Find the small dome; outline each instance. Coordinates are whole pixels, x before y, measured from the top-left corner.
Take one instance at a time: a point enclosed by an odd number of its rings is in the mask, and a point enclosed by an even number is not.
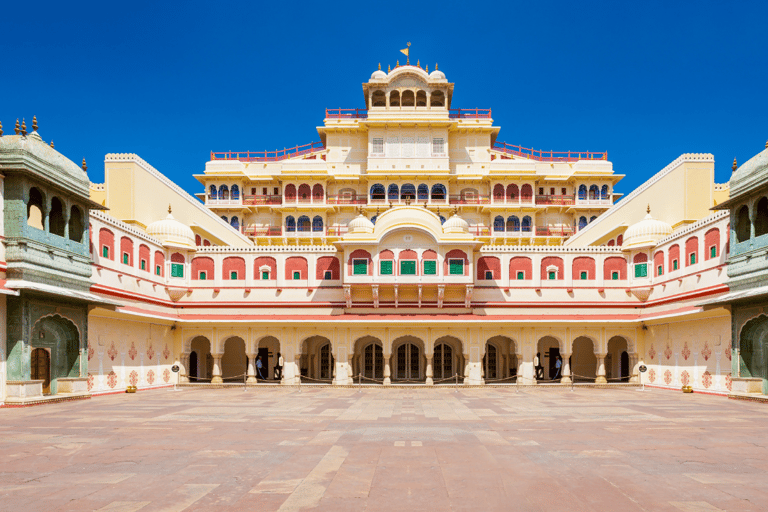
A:
[[[371,76],[371,80],[384,80],[387,78],[387,74],[381,70],[380,69],[375,71],[374,72]]]
[[[432,80],[445,80],[446,78],[445,74],[441,71],[437,70],[435,70],[429,74],[429,79]]]
[[[361,214],[360,214],[348,223],[348,228],[350,233],[373,233],[374,229],[374,225],[368,218]]]
[[[444,233],[464,233],[468,232],[469,226],[468,222],[463,219],[455,212],[443,225],[443,229]]]
[[[657,242],[666,236],[672,233],[672,227],[664,221],[653,219],[649,209],[647,214],[644,219],[639,222],[628,227],[624,234],[622,249],[626,249],[655,246]]]
[[[730,193],[730,197],[734,197],[751,190],[763,184],[768,176],[768,147],[766,149],[757,154],[742,165],[733,173],[729,183]]]
[[[168,216],[162,220],[156,221],[147,226],[147,234],[159,240],[165,246],[172,246],[187,249],[195,249],[196,246],[194,233],[189,227],[175,219],[169,211]]]

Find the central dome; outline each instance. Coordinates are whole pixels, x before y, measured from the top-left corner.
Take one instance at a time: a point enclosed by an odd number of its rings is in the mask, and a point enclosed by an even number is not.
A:
[[[361,213],[357,216],[348,223],[348,229],[350,233],[373,233],[374,229],[374,224],[366,217]]]
[[[650,208],[649,206],[646,217],[639,222],[630,226],[625,232],[623,242],[622,249],[629,249],[655,246],[659,240],[672,233],[672,227],[664,221],[653,219],[650,213]]]
[[[195,235],[189,227],[175,219],[170,212],[170,207],[168,215],[164,220],[155,221],[146,227],[147,234],[157,239],[165,246],[169,246],[187,249],[196,249]]]

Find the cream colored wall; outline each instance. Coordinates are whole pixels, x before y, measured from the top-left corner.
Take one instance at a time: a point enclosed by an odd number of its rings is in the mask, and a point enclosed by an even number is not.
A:
[[[174,217],[191,226],[197,225],[212,234],[206,238],[217,244],[224,244],[237,247],[253,245],[249,239],[233,229],[196,199],[188,194],[135,155],[127,154],[110,154],[105,157],[105,182],[107,205],[110,216],[127,221],[136,221],[146,226],[167,216],[169,203],[172,206]]]
[[[585,247],[589,245],[600,245],[622,233],[625,228],[645,218],[647,206],[650,206],[653,218],[667,222],[674,228],[697,221],[710,214],[709,208],[713,205],[714,157],[710,154],[684,154],[603,214],[594,222],[566,241],[564,245],[574,247]],[[613,229],[622,226],[620,230]]]

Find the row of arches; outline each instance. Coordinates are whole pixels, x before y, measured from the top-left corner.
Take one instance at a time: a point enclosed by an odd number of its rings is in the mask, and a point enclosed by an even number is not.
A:
[[[414,335],[399,336],[386,346],[380,337],[366,334],[355,341],[348,361],[352,375],[376,382],[454,382],[457,377],[463,381],[468,375],[468,351],[460,339],[449,334],[435,340],[429,353],[425,341]],[[535,368],[535,378],[539,380],[558,380],[564,371],[576,381],[591,381],[601,377],[615,381],[627,381],[631,375],[629,341],[620,335],[609,339],[606,353],[600,355],[597,343],[589,336],[578,336],[570,343],[564,343],[554,336],[544,336],[537,341],[535,349],[540,368]],[[224,381],[241,381],[245,375],[273,380],[281,344],[275,336],[261,338],[255,348],[247,347],[243,337],[233,336],[226,339],[221,347],[223,353],[213,354],[210,341],[205,336],[196,336],[189,344],[189,358],[186,367],[188,378],[192,381],[204,382],[218,377]],[[511,337],[498,335],[486,339],[481,365],[481,377],[486,381],[500,381],[516,377],[521,372],[520,365],[524,362],[519,344]],[[336,363],[332,344],[329,338],[322,335],[314,335],[302,341],[299,354],[292,360],[284,363],[296,362],[300,376],[311,381],[330,381],[336,377]],[[254,368],[257,358],[262,360],[261,376]],[[568,363],[558,370],[556,363],[559,357]],[[529,362],[537,361],[531,357]]]
[[[516,201],[530,202],[533,198],[533,187],[529,184],[523,184],[521,188],[516,184],[510,184],[505,187],[501,184],[496,184],[493,189],[493,196],[494,202],[511,201],[518,202]]]
[[[323,232],[324,226],[324,222],[322,216],[314,216],[310,222],[309,216],[303,215],[297,219],[292,216],[286,216],[285,223],[286,232]]]
[[[37,187],[31,187],[28,194],[26,209],[26,215],[27,225],[79,243],[83,242],[85,227],[84,211],[78,205],[73,205],[68,208],[63,200],[56,196],[51,197],[50,202],[46,201],[44,193]]]
[[[573,258],[571,265],[571,275],[573,280],[595,280],[598,273],[598,266],[595,258],[584,256]],[[477,280],[498,280],[502,278],[501,271],[501,259],[495,256],[483,256],[478,259],[477,266]],[[558,280],[565,279],[565,264],[563,258],[552,256],[541,258],[540,267],[540,275],[542,280]],[[613,256],[604,259],[602,263],[603,280],[626,280],[628,264],[624,257]],[[509,259],[509,280],[533,280],[533,260],[526,256],[516,256]]]
[[[216,185],[211,184],[209,188],[209,195],[210,199],[227,200],[238,200],[240,197],[240,190],[238,185],[234,184],[230,186],[225,185],[220,185],[217,190]]]
[[[382,201],[387,200],[391,201],[408,200],[418,201],[437,200],[444,201],[447,196],[447,190],[444,184],[433,184],[431,188],[425,184],[419,184],[418,187],[412,184],[408,183],[399,186],[393,183],[385,187],[383,184],[377,183],[370,187],[370,196],[372,201]]]
[[[677,243],[670,246],[666,251],[666,256],[664,250],[656,251],[653,256],[653,273],[656,277],[661,276],[666,272],[676,271],[680,268],[690,266],[699,262],[699,236],[690,236],[682,245]],[[704,233],[704,261],[720,257],[720,232],[719,228],[711,228]],[[643,263],[648,260],[646,255],[642,253],[642,261],[637,261],[634,263]],[[683,259],[681,262],[681,246],[683,251]],[[726,253],[730,249],[726,243]]]
[[[308,184],[302,184],[297,187],[293,184],[286,184],[284,192],[284,198],[285,202],[312,202],[323,202],[325,197],[325,193],[323,185],[318,183],[313,185],[311,188]]]
[[[577,196],[579,200],[605,200],[609,199],[609,189],[608,185],[603,185],[601,188],[597,185],[590,185],[589,188],[585,184],[579,185]]]
[[[430,93],[421,89],[412,90],[408,89],[403,91],[395,90],[391,91],[388,96],[384,90],[376,90],[371,93],[371,107],[428,107],[445,107],[445,93],[439,90]]]
[[[586,216],[580,216],[578,222],[578,230],[584,229],[587,225],[595,220],[596,220],[597,216],[591,216],[588,221]]]
[[[222,215],[221,218],[224,222],[229,223],[234,229],[239,230],[240,230],[240,225],[241,227],[240,221],[238,216],[232,216],[230,220],[226,215]]]
[[[221,279],[228,280],[244,280],[250,277],[246,275],[246,260],[238,256],[230,256],[223,259],[219,265],[221,272]],[[285,280],[305,280],[309,279],[310,266],[307,258],[300,256],[292,256],[285,259],[283,263]],[[340,260],[334,256],[321,256],[315,260],[315,276],[317,280],[340,280]],[[253,271],[252,275],[254,280],[268,281],[277,279],[278,265],[277,260],[270,256],[260,256],[253,259]],[[191,280],[215,280],[217,265],[213,258],[206,256],[195,256],[191,262]]]
[[[768,197],[763,196],[758,199],[749,205],[743,205],[736,210],[734,222],[736,242],[739,243],[744,242],[754,237],[758,237],[768,234]]]
[[[526,215],[522,219],[522,223],[518,216],[512,215],[507,218],[506,223],[503,216],[497,216],[494,218],[493,227],[494,232],[532,232],[532,218]]]
[[[99,257],[115,261],[119,261],[124,265],[137,268],[140,270],[154,274],[161,277],[164,275],[165,255],[162,251],[155,250],[153,256],[150,247],[145,244],[140,243],[138,247],[138,256],[134,252],[135,243],[132,238],[125,236],[121,237],[119,243],[119,253],[116,252],[115,235],[109,228],[100,228],[98,240],[99,244]],[[93,247],[91,247],[91,253],[93,253]],[[137,256],[138,260],[134,261]]]

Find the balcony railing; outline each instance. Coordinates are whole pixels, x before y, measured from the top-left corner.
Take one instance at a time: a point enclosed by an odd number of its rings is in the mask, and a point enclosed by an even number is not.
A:
[[[254,152],[249,151],[243,152],[211,152],[211,160],[237,160],[245,162],[266,162],[279,161],[325,150],[325,145],[321,142],[314,142],[312,143],[298,146],[281,150]]]
[[[490,204],[490,196],[481,196],[451,195],[449,199],[450,203],[451,204],[463,205]]]
[[[492,231],[495,237],[532,237],[534,233],[529,226],[529,228],[523,229],[521,228],[515,231],[497,230]]]
[[[300,204],[325,204],[325,196],[310,196],[304,197],[288,196],[284,196],[284,204],[293,204],[297,203]]]
[[[344,195],[340,196],[336,195],[332,196],[329,195],[327,198],[327,204],[342,205],[351,204],[349,205],[367,204],[368,200],[367,196],[359,195]]]
[[[509,197],[499,196],[493,196],[493,204],[518,205],[530,205],[534,204],[534,200],[533,196],[524,196]]]
[[[490,236],[491,232],[490,228],[486,226],[481,226],[478,225],[474,226],[469,226],[469,233],[475,236]]]
[[[206,205],[211,206],[221,206],[240,205],[242,204],[240,198],[230,199],[217,199],[209,198],[206,203]]]
[[[282,196],[278,195],[246,195],[243,200],[243,204],[250,205],[277,205],[282,204]]]
[[[574,205],[574,195],[536,195],[536,205]]]
[[[310,231],[297,231],[299,230],[287,231],[284,227],[276,226],[271,226],[267,227],[256,227],[246,228],[242,231],[245,235],[254,237],[263,236],[308,237],[337,236],[342,236],[348,232],[347,226],[335,226],[327,227],[320,231],[308,230]]]
[[[491,109],[449,109],[449,118],[456,119],[468,119],[491,118]]]
[[[536,227],[536,236],[568,237],[573,235],[574,229],[570,227]]]
[[[441,205],[448,204],[448,197],[438,198],[432,198],[428,199],[418,198],[407,199],[403,198],[391,198],[393,199],[377,197],[373,197],[368,200],[368,204],[378,204],[387,205],[391,203],[395,205],[405,204],[409,202],[414,205],[423,205],[426,201],[428,205]]]
[[[579,197],[575,204],[584,205],[612,205],[611,199],[607,198],[589,198]]]
[[[243,231],[244,234],[248,236],[282,236],[282,227],[277,227],[265,227],[245,228]]]
[[[330,119],[351,118],[359,118],[364,119],[368,117],[368,113],[367,109],[326,109],[326,113],[325,117]]]
[[[571,162],[581,160],[607,160],[607,152],[575,152],[571,151],[563,152],[536,150],[516,145],[509,144],[504,142],[495,141],[492,149],[503,153],[522,157],[539,161],[550,162]]]

